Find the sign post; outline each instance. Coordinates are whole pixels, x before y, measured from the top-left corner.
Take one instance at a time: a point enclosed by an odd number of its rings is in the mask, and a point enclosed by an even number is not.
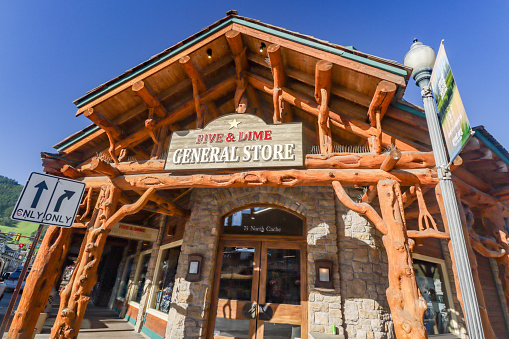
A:
[[[60,177],[40,173],[32,172],[29,177],[18,200],[10,219],[18,221],[37,222],[40,224],[31,246],[15,288],[0,328],[0,337],[2,337],[9,322],[11,314],[32,258],[38,243],[44,225],[47,225],[70,228],[74,222],[85,188],[86,184],[81,182]]]

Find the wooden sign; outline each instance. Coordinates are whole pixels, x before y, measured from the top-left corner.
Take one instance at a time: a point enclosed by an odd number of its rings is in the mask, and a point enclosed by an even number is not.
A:
[[[157,239],[158,230],[156,229],[135,225],[123,223],[116,223],[111,229],[109,235],[118,237],[122,238],[153,242]]]
[[[254,115],[233,113],[215,119],[202,129],[173,132],[165,166],[165,170],[179,170],[241,168],[302,167],[303,163],[302,123],[267,124],[260,118]]]

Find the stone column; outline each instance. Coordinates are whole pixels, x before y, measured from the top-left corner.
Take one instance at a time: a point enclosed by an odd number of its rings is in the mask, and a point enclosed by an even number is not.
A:
[[[157,259],[160,247],[165,234],[167,217],[159,214],[159,232],[157,238],[152,247],[151,256],[149,260],[147,272],[142,297],[140,301],[140,307],[138,311],[135,327],[135,331],[140,332],[141,331],[143,324],[144,315],[149,302],[149,298],[154,276]]]
[[[166,338],[192,339],[204,337],[208,318],[216,255],[218,243],[218,226],[220,217],[217,200],[215,196],[216,190],[210,189],[194,189],[190,205],[194,207],[186,224],[176,277],[175,284],[166,330]],[[185,280],[188,264],[189,254],[197,253],[203,256],[200,282],[189,282]]]

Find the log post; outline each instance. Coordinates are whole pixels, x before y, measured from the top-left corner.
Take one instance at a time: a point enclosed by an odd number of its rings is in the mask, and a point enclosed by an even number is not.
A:
[[[289,110],[282,97],[282,89],[286,83],[286,79],[282,57],[281,46],[276,44],[272,44],[267,47],[267,54],[269,58],[271,71],[273,76],[273,86],[274,88],[272,92],[273,97],[274,113],[273,122],[276,123],[289,122],[292,120],[291,115],[288,110]]]
[[[321,60],[316,63],[315,70],[315,90],[314,94],[316,102],[319,104],[318,125],[319,144],[321,153],[332,153],[332,139],[330,127],[329,112],[329,105],[331,88],[332,66],[331,62],[325,60]]]
[[[395,180],[385,179],[378,182],[377,187],[382,217],[368,203],[355,203],[346,193],[339,182],[333,182],[334,189],[339,200],[347,207],[358,213],[365,214],[383,235],[382,239],[387,252],[389,271],[389,287],[386,292],[395,328],[396,338],[415,339],[427,338],[427,333],[423,323],[424,313],[427,309],[427,305],[418,288],[415,275],[411,253],[415,243],[412,239],[408,239],[402,206],[400,186]]]
[[[387,228],[387,234],[382,239],[387,252],[389,271],[389,286],[386,293],[394,324],[397,339],[406,338],[410,339],[427,338],[427,333],[423,323],[423,318],[427,305],[418,288],[413,265],[412,252],[415,242],[407,237],[402,207],[400,186],[395,180],[381,180],[378,184],[378,193],[383,220]]]
[[[477,268],[477,261],[474,253],[472,249],[470,241],[465,241],[475,287],[479,307],[479,311],[485,336],[486,339],[492,339],[496,338],[487,313],[486,306]],[[464,312],[464,307],[459,282],[456,264],[454,260],[453,250],[450,238],[448,241],[448,247],[451,254],[451,259],[453,264],[453,268],[456,290],[458,295],[458,299]],[[450,233],[445,212],[445,206],[441,192],[440,185],[436,185],[435,192],[439,206],[445,230],[446,233]],[[462,203],[459,199],[458,190],[456,190],[459,211],[464,235],[464,239],[470,239],[468,232],[465,214]]]
[[[45,307],[55,281],[60,274],[68,251],[70,247],[72,229],[52,226],[48,228],[44,237],[30,273],[27,278],[24,290],[16,312],[6,338],[17,339],[32,338],[33,333],[39,316]]]
[[[82,320],[90,297],[90,293],[97,280],[97,271],[108,233],[113,226],[127,215],[137,213],[144,206],[155,191],[155,187],[147,189],[137,202],[131,205],[125,205],[115,212],[121,193],[120,189],[113,185],[102,186],[96,207],[95,214],[98,217],[92,217],[93,226],[89,228],[85,237],[83,251],[80,251],[78,262],[70,282],[61,295],[61,302],[58,314],[51,332],[50,338],[54,339],[59,338],[65,339],[76,338],[78,335]]]
[[[85,236],[84,243],[86,244],[84,252],[78,260],[73,276],[67,287],[61,294],[61,304],[53,327],[51,333],[51,338],[76,338],[78,334],[87,304],[90,299],[90,293],[97,279],[97,269],[99,265],[99,261],[105,244],[108,231],[102,228],[103,223],[110,218],[115,210],[121,190],[113,186],[103,186],[100,193],[96,207],[97,217],[93,219],[93,225],[88,231]]]

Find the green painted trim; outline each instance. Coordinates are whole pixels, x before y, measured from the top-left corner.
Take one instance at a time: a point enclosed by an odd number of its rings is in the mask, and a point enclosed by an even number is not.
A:
[[[70,146],[80,140],[91,134],[99,129],[99,126],[95,126],[88,131],[82,134],[60,146],[58,148],[54,148],[58,151],[62,151],[66,148]]]
[[[492,151],[503,161],[508,165],[509,165],[509,159],[494,145],[484,136],[479,132],[475,131],[475,132],[474,136],[477,138],[487,146]]]
[[[118,313],[120,314],[121,312],[121,310],[116,307],[114,307],[113,310]]]
[[[62,157],[56,154],[47,152],[41,152],[41,153],[46,155],[52,157],[62,160],[70,162],[77,164],[81,163],[79,161],[75,161],[67,158]]]
[[[296,36],[254,23],[248,22],[242,19],[236,18],[230,18],[221,24],[200,36],[186,43],[172,51],[166,55],[148,64],[129,75],[119,80],[90,96],[75,100],[74,103],[79,108],[126,82],[132,79],[151,68],[165,61],[181,51],[186,49],[216,32],[229,24],[236,23],[295,42],[314,48],[334,54],[384,70],[403,77],[407,77],[407,71],[372,60],[344,51],[312,41],[307,40]]]
[[[161,336],[156,333],[149,328],[144,325],[141,330],[141,332],[145,334],[152,339],[163,339],[165,338]]]
[[[132,318],[128,315],[126,314],[124,318],[130,323],[133,325],[136,325],[136,320]]]
[[[413,108],[402,104],[398,102],[395,102],[391,105],[393,105],[393,107],[400,109],[412,114],[420,117],[426,119],[425,114],[422,112]]]

